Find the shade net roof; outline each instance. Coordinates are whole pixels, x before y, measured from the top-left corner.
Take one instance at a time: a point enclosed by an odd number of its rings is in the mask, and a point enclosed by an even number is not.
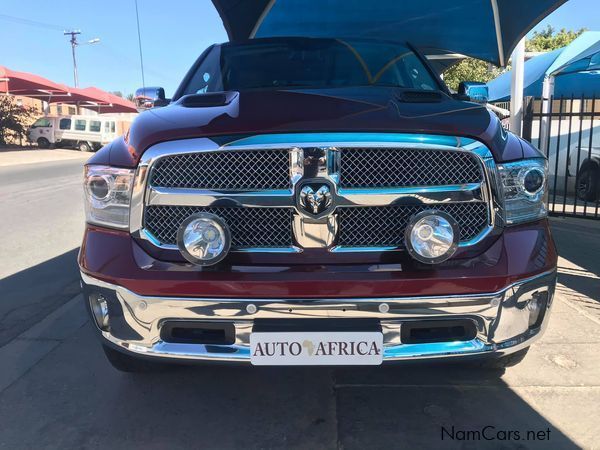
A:
[[[524,95],[540,98],[542,94],[543,84],[545,77],[554,76],[554,94],[555,98],[572,96],[590,98],[595,97],[600,98],[600,32],[585,32],[579,37],[566,47],[534,57],[525,63],[524,72]],[[488,83],[490,101],[504,101],[510,99],[512,72],[508,71]]]
[[[34,98],[51,103],[77,104],[81,106],[93,109],[101,113],[137,112],[136,105],[128,100],[93,87],[83,89],[75,88],[60,84],[34,74],[15,71],[0,65],[0,93],[2,93]]]
[[[120,97],[116,95],[106,92],[94,87],[84,88],[85,89],[71,88],[70,87],[71,99],[68,103],[78,103],[82,106],[98,111],[99,113],[108,112],[118,113],[119,112],[137,112],[135,104],[126,99]],[[57,100],[57,102],[64,102],[61,100]]]
[[[533,1],[513,0],[423,0],[418,1],[398,0],[379,0],[375,2],[360,0],[213,0],[231,40],[240,40],[257,37],[294,36],[352,38],[368,38],[407,42],[418,48],[434,48],[462,54],[488,61],[498,65],[505,65],[517,42],[542,19],[567,0],[537,0]]]
[[[44,99],[51,96],[64,97],[68,96],[68,88],[65,86],[31,73],[15,71],[0,65],[0,92],[23,96],[34,97]]]

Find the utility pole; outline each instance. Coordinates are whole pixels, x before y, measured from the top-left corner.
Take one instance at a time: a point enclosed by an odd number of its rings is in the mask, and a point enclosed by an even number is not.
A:
[[[74,72],[74,86],[78,88],[78,74],[76,58],[76,53],[75,49],[78,44],[77,39],[77,35],[81,34],[81,30],[73,30],[69,31],[64,31],[64,35],[70,35],[71,37],[70,41],[72,49],[72,53]]]

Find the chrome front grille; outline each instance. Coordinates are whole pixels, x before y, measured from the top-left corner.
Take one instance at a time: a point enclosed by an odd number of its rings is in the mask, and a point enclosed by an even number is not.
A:
[[[194,213],[207,212],[221,217],[230,226],[233,250],[257,251],[268,250],[296,252],[300,249],[325,248],[331,251],[358,251],[404,249],[404,230],[413,215],[425,210],[441,210],[453,216],[460,226],[460,243],[463,247],[475,244],[485,237],[501,220],[494,205],[497,197],[494,186],[495,163],[490,151],[482,143],[471,141],[464,147],[454,147],[450,138],[438,144],[410,144],[403,142],[353,144],[351,134],[346,141],[325,144],[293,142],[297,135],[278,136],[274,145],[272,137],[266,139],[262,147],[259,135],[252,138],[253,145],[219,147],[206,138],[158,143],[142,155],[132,198],[131,232],[135,237],[148,240],[158,247],[176,249],[177,231],[183,221]]]
[[[467,203],[443,204],[432,207],[424,205],[412,206],[345,207],[339,209],[339,232],[338,245],[346,247],[404,247],[404,233],[410,219],[413,215],[428,209],[434,209],[446,212],[455,218],[459,224],[460,234],[460,240],[464,242],[472,239],[484,231],[488,223],[486,203],[480,202]]]
[[[150,185],[155,187],[170,188],[186,188],[220,190],[249,190],[290,189],[290,158],[288,149],[270,149],[268,150],[226,151],[190,153],[166,156],[159,159],[153,168],[150,179]]]
[[[341,148],[340,153],[340,187],[352,188],[402,187],[411,186],[434,186],[455,185],[471,183],[479,183],[483,180],[482,166],[473,154],[454,150],[442,150],[407,148]]]
[[[283,208],[231,208],[209,207],[159,206],[147,206],[145,213],[145,226],[148,231],[163,244],[176,245],[177,231],[182,222],[192,214],[203,212],[214,214],[222,218],[230,228],[232,239],[232,247],[236,249],[253,248],[276,248],[292,246],[292,210]]]

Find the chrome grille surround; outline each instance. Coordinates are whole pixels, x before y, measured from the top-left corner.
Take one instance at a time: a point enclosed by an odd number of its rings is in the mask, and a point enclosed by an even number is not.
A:
[[[177,221],[169,222],[166,218],[156,221],[157,215],[151,216],[156,206],[167,207],[192,208],[172,210],[188,212],[210,208],[211,212],[220,215],[231,213],[226,211],[240,208],[244,210],[257,209],[254,213],[231,214],[230,227],[238,227],[240,238],[231,251],[260,252],[299,252],[308,247],[327,248],[331,252],[349,251],[386,251],[403,249],[402,238],[386,239],[359,235],[357,218],[377,226],[381,234],[392,214],[398,211],[409,211],[416,206],[422,209],[456,208],[455,213],[469,208],[481,215],[455,217],[466,228],[461,233],[460,247],[468,247],[481,241],[496,227],[503,227],[495,162],[489,150],[482,144],[472,140],[464,145],[432,144],[428,143],[395,141],[390,142],[354,140],[354,133],[347,133],[347,139],[324,144],[315,133],[314,141],[298,142],[293,135],[285,135],[290,140],[277,144],[263,143],[248,145],[233,144],[222,146],[207,138],[163,142],[153,146],[142,155],[135,177],[131,208],[130,230],[133,237],[143,239],[162,249],[177,249],[172,240],[172,231]],[[478,179],[471,173],[470,183],[428,186],[350,187],[341,185],[343,171],[340,166],[343,152],[358,149],[378,149],[372,151],[406,151],[407,147],[412,151],[465,153],[468,160],[477,162]],[[253,189],[232,189],[225,186],[218,188],[162,187],[147,182],[154,179],[152,174],[162,159],[176,155],[192,155],[221,152],[247,154],[261,151],[287,152],[289,164],[286,170],[287,188]],[[298,205],[298,192],[308,181],[313,184],[326,183],[332,188],[334,207],[325,217],[314,218]],[[266,223],[277,228],[267,232],[275,234],[275,238],[267,237],[265,231],[253,233],[263,240],[252,240],[243,234],[254,230],[243,214],[255,220],[259,230],[268,230]],[[291,231],[283,229],[284,217],[292,222]],[[265,212],[266,221],[260,220],[259,211]],[[159,229],[161,220],[168,225],[164,230]],[[270,209],[282,209],[287,212],[278,214]],[[348,219],[354,218],[354,229]],[[370,210],[378,214],[364,214]],[[458,143],[461,138],[452,138]]]
[[[340,153],[340,188],[370,188],[391,187],[455,185],[481,182],[483,175],[481,165],[476,156],[470,153],[463,152],[409,148],[380,148],[376,147],[362,148],[341,148]]]

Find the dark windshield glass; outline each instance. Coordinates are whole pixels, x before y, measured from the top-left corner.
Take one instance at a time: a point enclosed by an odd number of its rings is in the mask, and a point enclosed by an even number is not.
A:
[[[238,90],[273,88],[315,88],[361,86],[389,86],[422,90],[438,90],[439,86],[412,50],[400,44],[368,41],[346,41],[334,39],[313,39],[294,38],[290,39],[271,39],[239,44],[226,44],[214,47],[199,66],[185,89],[184,94]]]

